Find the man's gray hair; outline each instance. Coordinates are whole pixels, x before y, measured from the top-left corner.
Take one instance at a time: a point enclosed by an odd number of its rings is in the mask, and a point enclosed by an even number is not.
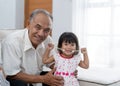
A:
[[[29,22],[31,22],[36,15],[40,13],[42,13],[51,18],[52,21],[53,19],[53,18],[51,14],[46,10],[42,9],[35,9],[30,15]]]

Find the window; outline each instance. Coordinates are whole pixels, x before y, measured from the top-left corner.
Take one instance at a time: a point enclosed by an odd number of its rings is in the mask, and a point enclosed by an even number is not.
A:
[[[120,53],[119,55],[120,47],[120,0],[73,0],[73,32],[76,33],[79,39],[81,47],[84,46],[86,46],[87,47],[90,60],[90,65],[92,66],[96,66],[113,67],[118,67],[120,64]]]

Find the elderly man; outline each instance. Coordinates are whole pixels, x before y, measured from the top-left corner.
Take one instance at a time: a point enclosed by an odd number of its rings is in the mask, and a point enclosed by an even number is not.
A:
[[[49,42],[52,42],[51,38],[49,35],[51,30],[52,24],[52,16],[46,10],[40,9],[35,9],[30,16],[29,22],[29,26],[25,29],[16,32],[11,34],[5,38],[2,42],[2,51],[3,63],[3,67],[7,76],[7,78],[10,82],[10,85],[13,86],[41,86],[41,83],[44,83],[51,86],[63,86],[64,82],[63,78],[59,76],[54,76],[53,74],[55,70],[56,69],[54,69],[46,74],[44,75],[39,75],[42,70],[42,66],[44,65],[42,62],[42,57],[45,50],[46,46]]]

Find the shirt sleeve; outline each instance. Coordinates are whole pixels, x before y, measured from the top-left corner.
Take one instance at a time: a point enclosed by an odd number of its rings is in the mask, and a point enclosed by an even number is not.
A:
[[[19,45],[16,40],[11,40],[13,41],[7,40],[6,40],[2,41],[2,43],[1,50],[3,62],[3,68],[5,72],[6,75],[14,75],[21,71],[20,64],[21,66],[21,58],[20,58],[18,50],[19,46]]]
[[[10,86],[9,82],[6,80],[3,74],[2,70],[0,70],[0,86]]]

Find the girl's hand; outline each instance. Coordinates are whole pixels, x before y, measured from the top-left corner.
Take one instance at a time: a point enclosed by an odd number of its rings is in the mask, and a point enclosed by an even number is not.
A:
[[[49,43],[47,48],[50,50],[52,50],[54,48],[54,44],[50,43]]]
[[[83,54],[87,53],[87,49],[85,48],[81,48],[81,53]]]
[[[74,73],[74,74],[77,79],[78,71],[79,70],[75,70]]]

